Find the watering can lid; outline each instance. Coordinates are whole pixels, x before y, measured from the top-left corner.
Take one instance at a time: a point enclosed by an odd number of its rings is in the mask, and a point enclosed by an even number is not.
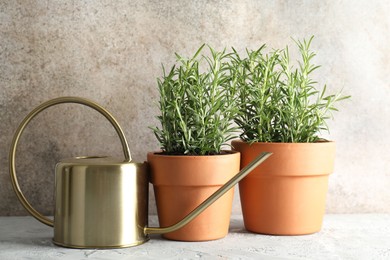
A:
[[[132,164],[144,164],[130,161],[129,160],[117,157],[103,156],[81,156],[79,157],[67,158],[59,160],[59,164],[63,164],[84,165],[122,165],[127,164],[125,165]]]

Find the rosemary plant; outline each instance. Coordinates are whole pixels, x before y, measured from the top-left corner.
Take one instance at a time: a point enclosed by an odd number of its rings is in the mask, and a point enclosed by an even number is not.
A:
[[[264,55],[265,45],[254,51],[247,51],[247,57],[242,59],[235,50],[232,67],[237,78],[239,100],[238,104],[240,111],[235,121],[242,130],[241,138],[248,143],[259,142],[316,142],[320,140],[318,134],[323,130],[329,131],[326,121],[332,117],[332,111],[337,111],[334,103],[350,97],[339,94],[326,95],[326,85],[319,90],[317,88],[317,82],[311,79],[311,73],[320,67],[312,64],[315,53],[309,49],[313,38],[312,36],[308,41],[295,41],[301,56],[298,67],[294,68],[291,64],[288,46],[281,50],[274,50]]]
[[[157,127],[151,128],[161,145],[161,148],[165,154],[184,155],[207,155],[220,154],[228,141],[236,137],[235,133],[237,129],[232,123],[238,111],[236,104],[237,91],[235,82],[230,73],[230,67],[229,63],[231,54],[224,52],[218,52],[209,47],[211,56],[200,55],[206,45],[202,45],[192,58],[186,59],[176,53],[178,65],[174,65],[168,73],[163,69],[163,76],[157,80],[160,95],[159,106],[161,113],[157,118],[161,124],[161,128]]]

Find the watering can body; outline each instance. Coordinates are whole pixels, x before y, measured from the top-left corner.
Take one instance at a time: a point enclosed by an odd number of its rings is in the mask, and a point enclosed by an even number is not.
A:
[[[134,246],[145,242],[150,238],[144,233],[144,229],[148,224],[148,168],[146,163],[133,163],[109,157],[104,158],[96,157],[63,159],[56,165],[55,182],[54,242],[56,245],[78,248],[114,248]]]

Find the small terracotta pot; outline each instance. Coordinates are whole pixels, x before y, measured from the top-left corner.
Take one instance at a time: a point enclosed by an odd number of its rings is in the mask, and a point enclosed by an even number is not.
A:
[[[182,219],[236,174],[240,171],[240,154],[237,152],[228,152],[227,154],[206,156],[187,156],[165,155],[154,153],[148,153],[147,157],[151,168],[151,181],[154,187],[156,201],[159,221],[161,227],[166,227],[176,223]],[[183,241],[203,241],[219,239],[225,237],[228,232],[234,191],[232,188],[197,217],[181,229],[163,235],[164,238]]]
[[[314,233],[320,231],[325,210],[326,195],[328,187],[328,177],[333,171],[335,152],[335,142],[301,143],[254,143],[250,145],[240,140],[232,140],[232,147],[241,153],[241,167],[247,165],[255,156],[264,151],[274,153],[271,157],[259,167],[254,170],[239,183],[240,197],[245,227],[249,231],[266,234],[285,235],[297,235]]]

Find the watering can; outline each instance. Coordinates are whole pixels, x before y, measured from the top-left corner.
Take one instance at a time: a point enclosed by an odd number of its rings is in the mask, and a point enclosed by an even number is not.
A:
[[[256,167],[270,156],[270,153],[264,153],[260,155],[179,222],[169,227],[148,227],[148,190],[149,180],[147,163],[140,163],[132,162],[128,143],[120,126],[113,116],[105,109],[99,105],[87,99],[76,97],[60,97],[46,102],[37,107],[26,116],[19,126],[12,141],[9,158],[9,167],[13,188],[20,202],[31,215],[44,224],[54,227],[54,234],[53,243],[60,246],[75,248],[119,248],[139,245],[149,240],[149,234],[160,234],[172,232],[186,225],[237,183]],[[115,129],[120,139],[124,154],[124,159],[109,157],[92,156],[64,159],[57,163],[55,171],[55,205],[54,220],[49,219],[33,208],[22,192],[18,183],[15,167],[16,150],[20,137],[28,123],[41,111],[52,106],[63,103],[75,103],[85,105],[96,110],[108,119]]]

